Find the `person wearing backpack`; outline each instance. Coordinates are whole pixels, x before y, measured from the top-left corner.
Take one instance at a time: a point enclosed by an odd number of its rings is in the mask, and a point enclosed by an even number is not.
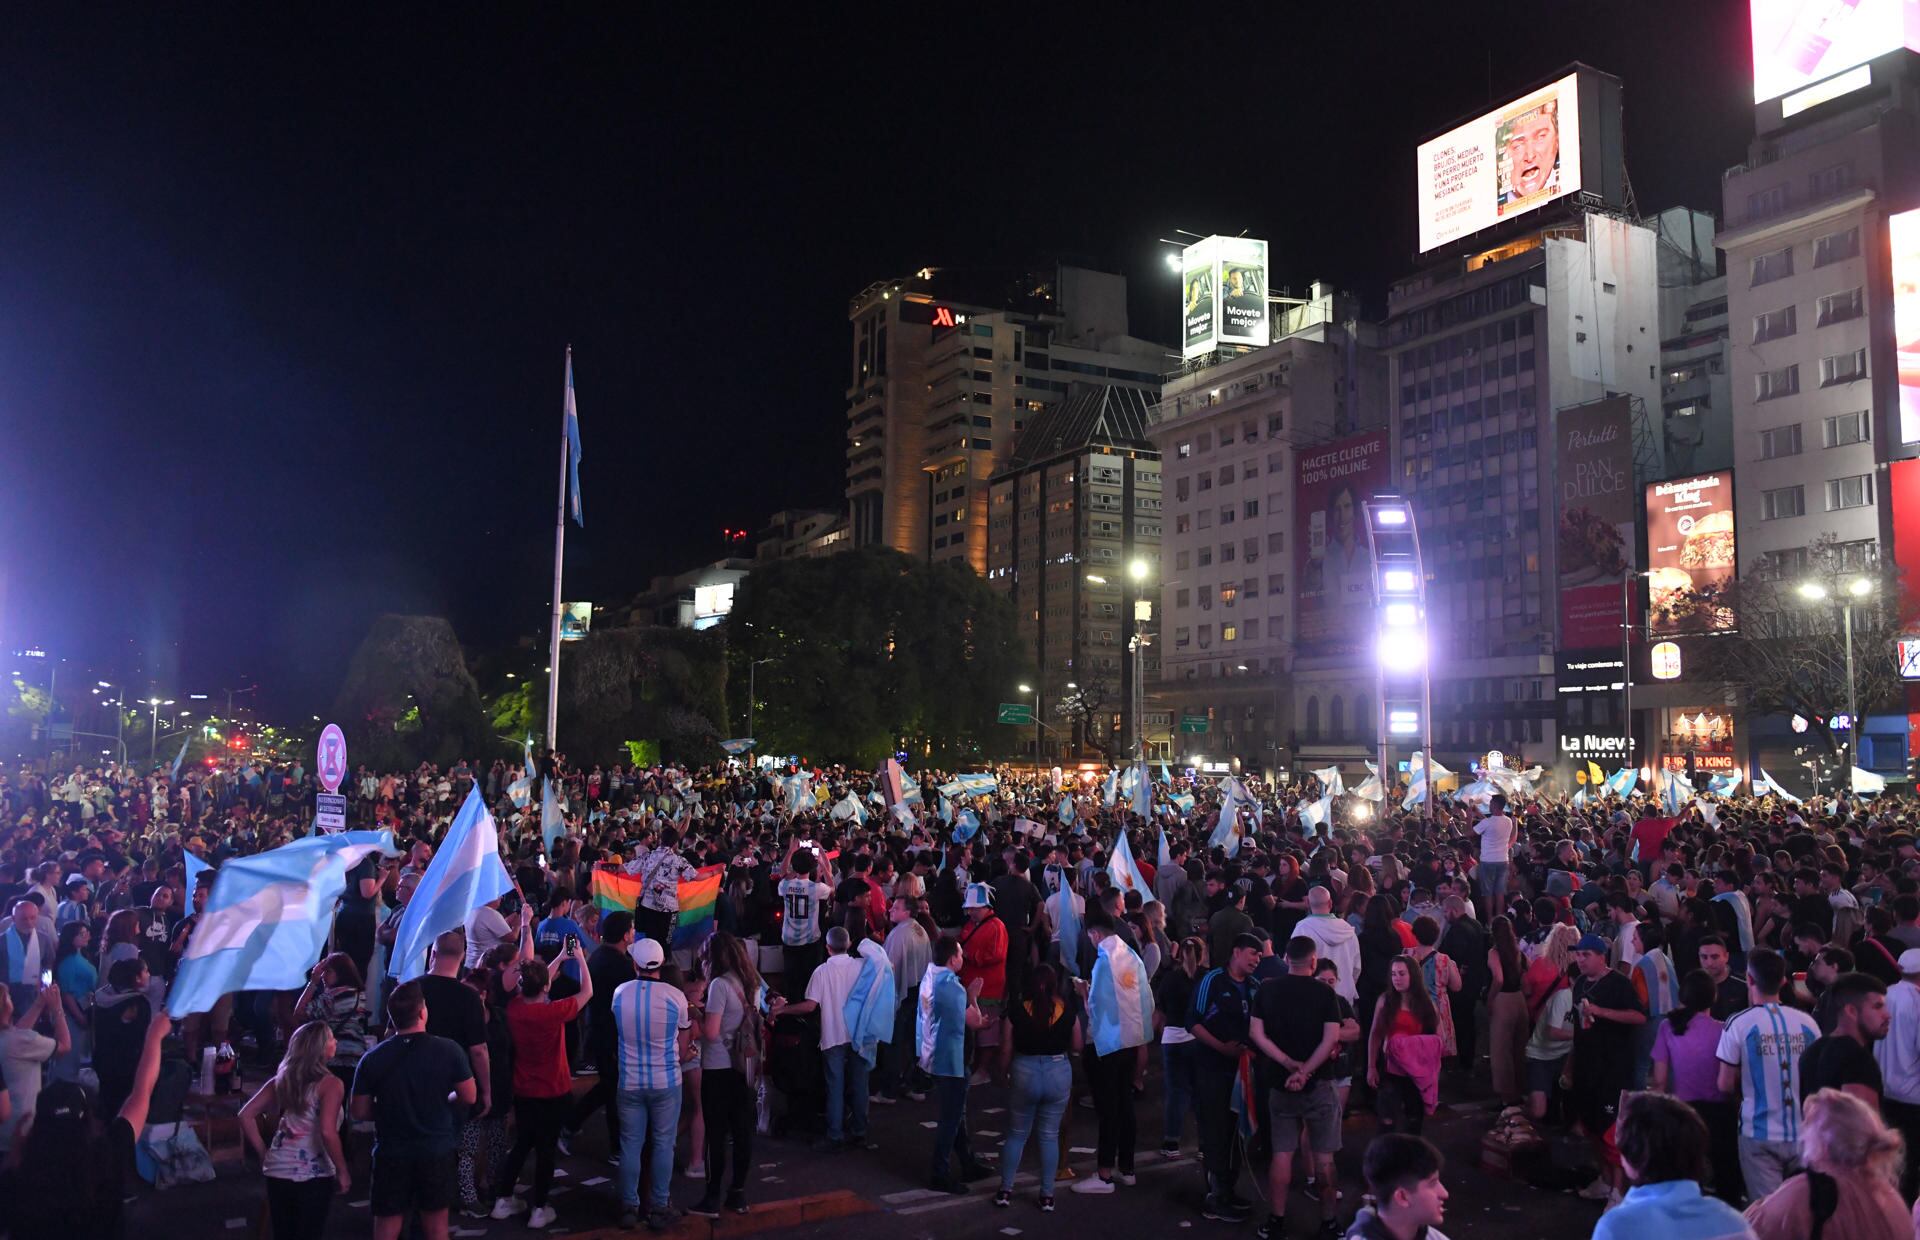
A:
[[[1901,1136],[1882,1122],[1874,1108],[1856,1096],[1837,1089],[1822,1089],[1811,1094],[1804,1104],[1799,1153],[1807,1170],[1788,1178],[1776,1191],[1747,1207],[1746,1220],[1759,1240],[1907,1240],[1912,1234],[1912,1218],[1897,1188],[1901,1167]]]
[[[709,941],[708,954],[712,975],[708,983],[699,1038],[702,1108],[706,1117],[706,1191],[690,1212],[707,1217],[720,1216],[722,1184],[732,1149],[732,1175],[723,1200],[726,1210],[746,1214],[745,1188],[752,1163],[752,1143],[756,1122],[756,1086],[765,1037],[759,1001],[764,986],[745,944],[735,936],[721,931]]]

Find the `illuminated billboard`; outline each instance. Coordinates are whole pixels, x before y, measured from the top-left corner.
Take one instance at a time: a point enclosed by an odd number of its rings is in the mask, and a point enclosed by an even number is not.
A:
[[[1750,7],[1755,103],[1762,102],[1826,79],[1905,46],[1920,51],[1920,14],[1912,0],[1751,0]]]
[[[1363,527],[1361,503],[1389,487],[1391,472],[1388,432],[1381,430],[1352,436],[1321,447],[1296,449],[1295,508],[1296,649],[1308,655],[1345,655],[1363,648],[1370,628],[1354,618],[1370,616],[1373,608],[1373,567]]]
[[[1731,470],[1649,484],[1646,493],[1649,578],[1648,633],[1655,636],[1728,631],[1734,627],[1734,615],[1727,592],[1734,579],[1737,559]]]
[[[1210,236],[1187,247],[1182,254],[1182,357],[1197,357],[1221,346],[1265,347],[1270,341],[1267,295],[1268,283],[1268,250],[1266,241],[1241,237]]]
[[[1416,157],[1420,251],[1425,252],[1540,207],[1583,188],[1579,75],[1575,72],[1418,146]]]
[[[1900,438],[1903,443],[1920,442],[1920,208],[1889,216],[1888,225],[1892,268],[1893,312],[1900,405]]]
[[[1623,600],[1622,580],[1634,560],[1635,499],[1629,400],[1619,397],[1561,410],[1556,417],[1557,553],[1561,649],[1601,647],[1620,641]]]
[[[588,602],[568,602],[562,604],[560,637],[562,641],[571,641],[584,639],[590,631],[592,615],[592,604]]]

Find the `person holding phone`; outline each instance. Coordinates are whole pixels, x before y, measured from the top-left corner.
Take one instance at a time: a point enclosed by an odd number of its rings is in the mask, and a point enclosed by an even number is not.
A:
[[[41,1088],[43,1065],[56,1056],[65,1055],[72,1045],[60,993],[49,970],[43,970],[37,997],[16,1022],[10,988],[0,988],[0,1074],[14,1103],[10,1116],[0,1122],[0,1155],[10,1152],[16,1132],[31,1116]],[[43,1013],[51,1013],[54,1034],[51,1038],[34,1031]]]
[[[581,978],[579,993],[559,1000],[550,997],[551,974],[546,963],[534,958],[521,963],[518,995],[507,1004],[507,1019],[514,1045],[514,1105],[517,1130],[514,1146],[496,1180],[493,1219],[505,1219],[526,1208],[512,1193],[529,1152],[536,1157],[529,1225],[537,1230],[552,1225],[557,1215],[548,1203],[558,1139],[572,1106],[571,1075],[565,1049],[565,1027],[593,997],[593,980],[576,936],[568,958]]]

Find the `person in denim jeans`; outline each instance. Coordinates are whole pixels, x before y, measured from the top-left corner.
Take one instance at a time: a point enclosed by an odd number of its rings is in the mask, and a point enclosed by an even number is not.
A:
[[[1181,1153],[1181,1140],[1189,1112],[1197,1116],[1194,1097],[1198,1069],[1196,1044],[1185,1023],[1195,984],[1207,968],[1207,943],[1203,937],[1190,936],[1173,948],[1172,967],[1163,968],[1155,984],[1156,1018],[1163,1058],[1164,1116],[1162,1155],[1177,1159]]]
[[[620,1187],[623,1209],[620,1225],[630,1228],[638,1224],[642,1156],[649,1139],[652,1143],[646,1222],[655,1232],[669,1228],[684,1213],[670,1203],[669,1194],[682,1092],[681,1065],[691,1044],[692,1030],[689,1005],[681,988],[662,981],[658,975],[664,960],[663,946],[653,939],[640,939],[630,948],[637,978],[616,988],[610,1008],[615,1030],[618,1077],[617,1107],[620,1117]]]
[[[818,1013],[826,1089],[827,1143],[833,1147],[875,1149],[868,1141],[869,1067],[853,1045],[845,1016],[846,1002],[863,968],[863,955],[852,949],[851,937],[844,926],[833,926],[824,937],[829,956],[811,975],[804,1000],[776,1006],[771,1014],[776,1019]],[[880,947],[863,942],[863,948],[881,956]]]
[[[917,1046],[921,1068],[931,1075],[939,1108],[929,1186],[959,1196],[968,1192],[967,1181],[990,1175],[990,1168],[974,1154],[965,1121],[969,1077],[965,1053],[965,1031],[978,1028],[985,1022],[977,1003],[978,984],[963,986],[957,974],[964,960],[964,949],[957,939],[942,938],[934,945],[933,960],[920,986]],[[959,1178],[952,1174],[954,1159],[959,1162]]]
[[[1008,1005],[1003,1022],[1000,1056],[1001,1074],[1012,1077],[1009,1124],[1000,1161],[1001,1187],[993,1202],[1001,1208],[1011,1205],[1013,1185],[1029,1134],[1035,1132],[1040,1161],[1039,1204],[1043,1212],[1054,1210],[1053,1187],[1058,1164],[1060,1124],[1069,1100],[1072,1081],[1072,1056],[1082,1049],[1083,1037],[1073,999],[1061,994],[1056,972],[1042,963],[1025,975],[1023,993]]]

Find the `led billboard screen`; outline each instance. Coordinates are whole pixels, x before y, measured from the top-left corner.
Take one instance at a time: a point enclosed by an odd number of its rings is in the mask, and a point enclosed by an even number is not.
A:
[[[1734,627],[1734,614],[1725,593],[1734,579],[1737,560],[1731,471],[1718,472],[1650,484],[1646,491],[1649,580],[1648,632],[1654,636],[1727,631]]]
[[[1892,270],[1893,310],[1900,406],[1900,438],[1903,443],[1920,442],[1920,208],[1889,216],[1888,224]]]
[[[562,604],[561,618],[561,641],[572,641],[584,639],[590,631],[592,616],[592,604],[588,602],[568,602]]]
[[[1268,247],[1266,241],[1241,237],[1211,236],[1189,246],[1182,252],[1182,357],[1192,358],[1224,345],[1262,347],[1271,342],[1268,309]]]
[[[1296,648],[1305,655],[1351,654],[1363,648],[1371,631],[1370,617],[1373,609],[1373,566],[1362,521],[1361,503],[1388,488],[1391,472],[1388,432],[1381,430],[1353,436],[1320,447],[1296,449],[1295,512]]]
[[[1920,8],[1910,0],[1751,0],[1750,7],[1755,103],[1763,102],[1858,66],[1904,46],[1920,51]]]
[[[1604,646],[1620,641],[1623,603],[1622,579],[1634,560],[1635,499],[1629,401],[1623,396],[1561,410],[1555,419],[1557,485],[1559,499],[1556,543],[1559,581],[1560,649]]]
[[[1428,251],[1539,207],[1583,188],[1578,80],[1576,72],[1418,146],[1416,156],[1420,251]]]

